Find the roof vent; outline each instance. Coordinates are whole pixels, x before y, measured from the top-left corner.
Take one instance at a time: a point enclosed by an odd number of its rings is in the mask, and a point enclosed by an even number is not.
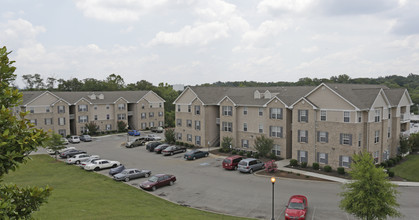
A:
[[[102,99],[104,99],[104,95],[103,94],[99,94],[101,95],[98,95],[98,99],[104,100]]]

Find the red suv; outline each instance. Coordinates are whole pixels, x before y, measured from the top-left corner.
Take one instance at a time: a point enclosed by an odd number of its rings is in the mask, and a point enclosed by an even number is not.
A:
[[[243,158],[243,157],[238,155],[234,155],[229,157],[228,157],[223,160],[222,164],[223,168],[230,170],[237,170],[238,164]]]

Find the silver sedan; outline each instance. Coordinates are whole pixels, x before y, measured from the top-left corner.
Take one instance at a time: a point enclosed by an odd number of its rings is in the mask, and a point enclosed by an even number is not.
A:
[[[114,180],[120,181],[125,180],[123,181],[127,182],[132,179],[144,177],[149,177],[151,173],[151,171],[149,170],[129,169],[125,169],[120,173],[116,174],[113,176]]]

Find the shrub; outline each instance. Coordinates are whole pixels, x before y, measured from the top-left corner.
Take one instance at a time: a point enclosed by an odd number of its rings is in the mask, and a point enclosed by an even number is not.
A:
[[[219,148],[218,151],[218,152],[223,153],[224,152],[223,148]]]
[[[302,168],[306,168],[307,166],[307,162],[301,162],[301,166]]]
[[[316,163],[316,162],[312,164],[312,168],[315,170],[319,170],[319,163]]]
[[[395,159],[394,158],[390,158],[389,161],[392,161],[393,165],[396,165],[397,163]]]
[[[295,159],[291,159],[290,162],[290,166],[298,166],[298,161]]]
[[[237,154],[237,151],[236,150],[232,150],[231,152],[233,155]]]
[[[394,163],[393,164],[393,160],[388,160],[387,162],[387,166],[390,167],[392,167]]]
[[[271,152],[272,153],[268,153],[270,154],[268,155],[270,159],[277,160],[277,155],[276,157],[275,153]]]
[[[392,177],[390,178],[394,177],[395,174],[394,171],[391,170],[389,171],[388,172],[389,177]]]
[[[252,156],[254,156],[254,158],[259,159],[259,153],[256,153]]]
[[[387,163],[385,162],[381,162],[380,165],[381,167],[386,168],[387,168]]]
[[[402,156],[400,155],[397,156],[397,157],[400,162],[402,160]]]
[[[344,167],[338,167],[337,170],[338,174],[342,174],[341,175],[345,174],[345,170]]]
[[[241,156],[245,155],[244,154],[244,152],[243,151],[239,151],[238,155],[239,154]]]
[[[300,176],[300,173],[295,174],[298,176]]]
[[[331,172],[332,171],[332,167],[328,165],[325,165],[327,166],[323,166],[325,167],[323,168],[325,172]]]
[[[252,152],[247,152],[246,156],[249,157],[253,156],[252,155]]]

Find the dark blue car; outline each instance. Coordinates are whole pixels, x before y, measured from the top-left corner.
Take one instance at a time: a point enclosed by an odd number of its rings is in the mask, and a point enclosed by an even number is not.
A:
[[[131,136],[140,136],[140,132],[136,130],[131,130],[127,132],[129,133],[128,134]]]
[[[206,157],[210,154],[206,151],[197,150],[194,150],[190,151],[186,153],[185,152],[184,158],[187,160],[194,160],[198,158]]]

